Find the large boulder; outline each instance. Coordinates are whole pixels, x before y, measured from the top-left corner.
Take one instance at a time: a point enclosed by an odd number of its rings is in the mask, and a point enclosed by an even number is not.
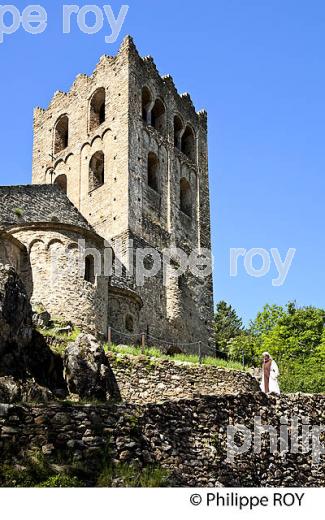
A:
[[[53,393],[47,388],[41,386],[31,379],[22,381],[13,379],[13,377],[8,376],[4,377],[0,377],[0,403],[4,403],[9,404],[25,402],[42,402],[46,403],[55,399]]]
[[[25,358],[24,350],[31,342],[33,333],[32,320],[32,309],[24,286],[14,268],[0,264],[0,376],[12,376],[23,377],[26,375]]]
[[[27,381],[32,381],[32,385],[36,384],[47,388],[56,395],[62,397],[67,394],[66,384],[63,378],[63,363],[59,355],[52,352],[42,335],[33,329],[32,318],[32,310],[28,296],[24,286],[16,271],[11,267],[0,264],[0,377],[11,377],[20,384]]]
[[[103,348],[92,335],[86,334],[81,334],[74,343],[70,343],[64,353],[64,375],[70,392],[74,394],[78,394],[81,399],[96,399],[101,401],[105,401],[111,398],[120,401],[121,397],[115,377]]]
[[[30,343],[32,336],[32,309],[24,286],[22,282],[13,267],[6,265],[0,264],[0,349],[9,344],[17,344],[24,346]]]
[[[54,353],[47,344],[45,339],[38,331],[33,331],[31,342],[24,349],[24,362],[26,373],[36,381],[40,385],[49,389],[58,397],[65,397],[67,394],[67,387],[63,375],[63,362],[62,358],[58,353]]]

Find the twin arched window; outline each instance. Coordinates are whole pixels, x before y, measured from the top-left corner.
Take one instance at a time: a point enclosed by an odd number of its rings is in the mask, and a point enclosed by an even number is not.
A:
[[[179,116],[174,116],[174,143],[175,147],[182,151],[192,162],[196,162],[196,150],[195,135],[192,128],[189,124],[184,128],[182,120]]]
[[[192,218],[193,212],[193,198],[192,189],[189,181],[184,177],[180,181],[180,210],[189,217]],[[147,176],[147,182],[149,187],[153,190],[159,193],[160,189],[159,170],[159,160],[156,154],[152,152],[148,153]]]
[[[146,86],[142,90],[142,117],[145,123],[150,125],[155,128],[158,132],[164,133],[166,129],[166,109],[164,104],[162,100],[158,97],[154,102],[150,91]]]
[[[153,127],[161,133],[165,133],[166,129],[166,109],[162,100],[158,98],[154,101],[151,93],[148,87],[144,86],[142,90],[142,118],[144,122]],[[174,116],[174,143],[175,147],[182,151],[192,162],[196,162],[196,150],[195,133],[190,125],[183,125],[182,119],[177,115]]]
[[[106,117],[105,109],[106,103],[106,95],[105,88],[100,88],[95,91],[90,100],[89,119],[89,130],[90,132],[94,130],[104,122]],[[69,146],[69,118],[65,113],[57,120],[54,130],[54,155],[58,154]]]

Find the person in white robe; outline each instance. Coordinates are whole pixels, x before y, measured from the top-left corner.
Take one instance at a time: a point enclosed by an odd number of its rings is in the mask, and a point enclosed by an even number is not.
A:
[[[272,392],[275,393],[280,394],[280,390],[278,381],[279,373],[278,365],[272,358],[268,352],[263,352],[262,376],[262,381],[260,387],[263,392],[268,394]]]

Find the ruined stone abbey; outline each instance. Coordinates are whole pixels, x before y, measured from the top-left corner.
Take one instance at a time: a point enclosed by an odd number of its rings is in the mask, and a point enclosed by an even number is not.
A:
[[[174,343],[201,342],[208,346],[213,313],[212,276],[196,277],[188,271],[179,277],[172,277],[165,284],[163,270],[145,281],[144,286],[138,286],[133,273],[134,255],[138,248],[152,248],[160,254],[166,248],[177,247],[189,254],[194,250],[211,249],[207,138],[207,115],[205,111],[196,112],[189,94],[178,94],[171,76],[160,76],[151,57],[140,58],[131,37],[126,37],[116,57],[102,56],[92,76],[79,74],[68,93],[56,92],[48,108],[35,110],[32,186],[0,186],[0,263],[12,264],[20,274],[35,306],[40,304],[56,318],[71,321],[83,329],[107,335],[108,327],[112,327],[113,341],[127,342],[123,334],[136,338],[143,332],[154,345],[155,338]],[[109,250],[113,261],[120,262],[122,268],[120,274],[95,271],[95,264],[105,265],[104,258]],[[88,253],[84,258],[84,272],[80,273],[77,262],[66,268],[68,250],[71,258],[78,257],[80,240]],[[57,271],[54,276],[51,268],[53,256],[57,259]]]

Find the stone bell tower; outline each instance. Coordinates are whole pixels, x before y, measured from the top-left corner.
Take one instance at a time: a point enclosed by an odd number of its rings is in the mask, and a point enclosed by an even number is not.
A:
[[[47,110],[35,108],[34,120],[33,183],[41,184],[54,182],[59,185],[100,236],[117,244],[126,263],[137,248],[151,247],[160,253],[168,247],[181,248],[188,256],[194,250],[211,249],[207,138],[207,115],[205,111],[196,112],[189,94],[178,94],[171,75],[161,77],[151,57],[141,58],[131,37],[126,37],[116,57],[102,56],[92,76],[78,75],[68,93],[56,92]],[[213,314],[212,277],[198,278],[187,272],[164,283],[163,270],[152,278],[148,278],[143,286],[135,288],[143,301],[139,327],[149,336],[174,341],[191,343],[200,340],[207,345],[210,334]],[[130,243],[134,249],[130,254]]]

